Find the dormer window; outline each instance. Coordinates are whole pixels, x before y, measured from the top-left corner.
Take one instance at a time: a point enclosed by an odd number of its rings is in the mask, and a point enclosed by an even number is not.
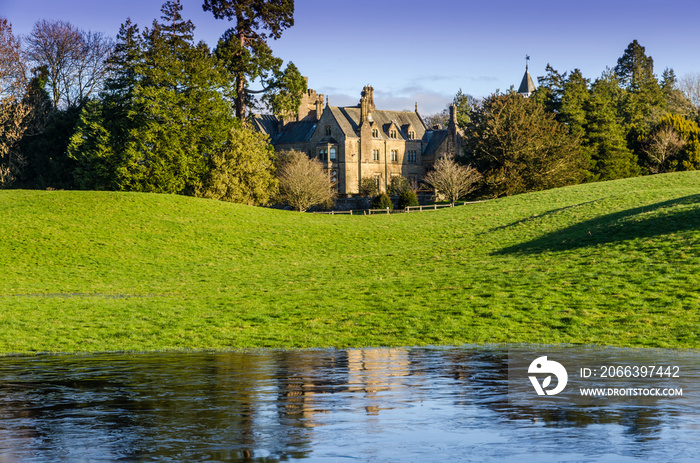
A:
[[[413,131],[408,131],[408,139],[412,140],[415,139],[415,132]]]
[[[374,138],[378,138],[379,136],[378,129],[372,129],[372,137]]]
[[[389,136],[391,137],[389,138],[396,139],[397,137],[397,131],[395,130],[390,130]]]

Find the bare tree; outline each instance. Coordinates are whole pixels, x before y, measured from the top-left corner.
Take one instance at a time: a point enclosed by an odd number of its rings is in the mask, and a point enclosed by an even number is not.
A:
[[[439,113],[434,114],[426,116],[423,116],[423,120],[428,130],[432,130],[436,128],[443,128],[447,126],[449,121],[449,110],[450,109],[446,108]]]
[[[329,203],[335,198],[335,191],[329,174],[318,160],[309,158],[305,153],[294,150],[280,153],[278,160],[278,175],[280,191],[283,199],[297,211],[303,212],[316,205]]]
[[[667,162],[677,154],[685,146],[685,142],[677,132],[671,126],[664,125],[652,135],[649,141],[643,149],[643,151],[648,157],[650,164],[650,171],[653,173],[663,173],[667,166]]]
[[[99,89],[107,76],[108,69],[105,63],[113,48],[113,40],[100,32],[85,32],[65,21],[52,21],[42,20],[37,22],[26,40],[26,56],[36,67],[45,66],[48,72],[48,85],[55,107],[76,107],[85,102],[93,93]]]
[[[697,112],[700,108],[700,73],[690,73],[681,77],[677,83],[678,87],[691,102]]]
[[[437,160],[434,165],[434,169],[425,176],[424,181],[429,184],[448,199],[452,205],[459,199],[475,189],[477,182],[481,179],[481,174],[474,168],[470,166],[463,166],[458,164],[450,157],[444,157]]]
[[[26,129],[25,119],[30,109],[27,103],[23,99],[27,89],[26,70],[18,39],[13,35],[11,25],[5,18],[0,18],[0,186],[5,186],[12,182],[23,163],[21,156],[12,149],[24,133]]]

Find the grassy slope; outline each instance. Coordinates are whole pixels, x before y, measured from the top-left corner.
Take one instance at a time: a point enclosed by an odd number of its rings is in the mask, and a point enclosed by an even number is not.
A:
[[[301,214],[174,196],[120,193],[0,191],[0,352],[143,350],[204,348],[361,346],[525,342],[674,347],[700,347],[700,173],[681,173],[578,186],[502,199],[447,210],[387,216],[356,217]]]

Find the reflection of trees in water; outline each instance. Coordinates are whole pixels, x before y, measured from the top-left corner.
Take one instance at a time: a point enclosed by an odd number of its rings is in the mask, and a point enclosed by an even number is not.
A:
[[[457,349],[445,351],[444,358],[438,364],[443,371],[442,376],[452,378],[460,385],[463,392],[459,395],[464,399],[456,401],[457,404],[480,404],[496,412],[506,421],[529,421],[533,423],[542,423],[546,426],[564,428],[606,424],[620,425],[626,427],[625,434],[636,442],[653,442],[661,437],[661,427],[666,416],[677,413],[662,410],[652,407],[637,407],[625,405],[618,407],[613,402],[607,406],[580,406],[558,402],[550,406],[545,404],[534,406],[510,403],[507,396],[508,386],[508,352],[503,350],[466,350]],[[417,364],[423,363],[418,359]]]
[[[112,356],[88,357],[54,357],[41,360],[41,366],[27,367],[28,359],[21,359],[17,381],[0,383],[0,417],[0,437],[4,431],[10,433],[18,448],[15,454],[30,451],[48,461],[97,458],[130,459],[154,458],[173,461],[193,461],[211,459],[222,461],[279,461],[291,457],[302,458],[309,450],[298,449],[309,440],[298,433],[289,433],[287,427],[271,419],[265,408],[274,408],[274,395],[265,392],[266,385],[274,386],[277,381],[269,354],[180,354],[142,355],[137,358]],[[3,439],[4,453],[8,454],[9,439]],[[17,422],[22,422],[22,432],[18,437]],[[13,369],[5,358],[3,367]]]
[[[501,349],[415,349],[369,349],[203,354],[168,354],[129,356],[64,357],[29,359],[2,359],[0,366],[0,436],[4,445],[27,449],[40,447],[47,460],[70,460],[70,449],[87,448],[84,460],[94,455],[126,459],[154,458],[168,460],[276,461],[310,456],[318,428],[338,421],[335,411],[351,411],[357,421],[384,432],[383,412],[436,397],[451,408],[480,407],[494,412],[505,425],[575,428],[609,424],[625,426],[625,434],[632,442],[652,444],[661,438],[661,428],[678,410],[658,407],[596,407],[515,405],[508,402],[508,353]],[[649,445],[639,447],[642,454]]]

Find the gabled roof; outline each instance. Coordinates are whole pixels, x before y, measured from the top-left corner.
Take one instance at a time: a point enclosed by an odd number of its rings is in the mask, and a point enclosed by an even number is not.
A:
[[[425,134],[425,127],[419,115],[413,111],[400,111],[376,110],[371,111],[372,124],[372,128],[379,128],[379,139],[389,139],[388,134],[386,132],[392,123],[401,131],[402,127],[410,125],[415,132],[416,139],[421,140]],[[357,137],[358,135],[361,113],[360,107],[354,106],[349,107],[329,107],[329,109],[343,131],[346,137]]]
[[[524,75],[518,91],[519,94],[523,94],[528,95],[532,94],[536,89],[536,87],[527,67],[526,66],[526,71]]]

